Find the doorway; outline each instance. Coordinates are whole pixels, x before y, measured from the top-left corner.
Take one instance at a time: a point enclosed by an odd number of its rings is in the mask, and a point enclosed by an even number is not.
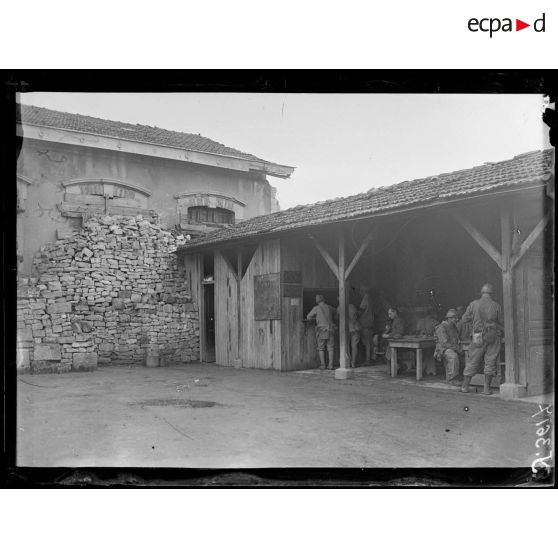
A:
[[[205,362],[215,362],[216,358],[215,353],[215,326],[214,303],[214,283],[207,282],[203,284],[204,312],[203,316],[204,340],[205,338],[203,360]]]
[[[204,253],[201,257],[201,285],[202,289],[201,296],[200,319],[200,339],[201,343],[200,360],[203,362],[216,362],[215,335],[215,299],[214,276],[214,258],[213,253]]]

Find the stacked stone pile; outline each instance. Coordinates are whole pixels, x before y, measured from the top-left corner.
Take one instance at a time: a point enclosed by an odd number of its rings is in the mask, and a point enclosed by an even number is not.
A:
[[[156,355],[167,363],[197,360],[199,339],[198,310],[191,300],[190,287],[187,283],[183,269],[178,266],[174,252],[184,239],[140,217],[103,216],[89,219],[81,231],[43,247],[33,260],[38,276],[20,279],[18,294],[18,368],[37,372],[93,369],[99,364],[117,363],[126,364],[144,362],[147,355]]]

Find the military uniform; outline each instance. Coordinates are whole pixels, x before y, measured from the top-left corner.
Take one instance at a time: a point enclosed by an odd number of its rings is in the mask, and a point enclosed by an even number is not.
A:
[[[389,338],[396,338],[404,336],[405,326],[401,316],[397,316],[391,320],[391,321],[386,327],[386,332],[384,333],[385,345],[385,357],[388,362],[391,360],[391,352],[389,349]]]
[[[359,320],[361,330],[359,334],[365,348],[366,361],[369,362],[371,358],[375,358],[375,351],[373,351],[374,316],[370,296],[369,294],[365,294],[363,297],[359,307],[361,312]]]
[[[503,325],[503,320],[501,306],[495,301],[488,297],[483,297],[470,303],[462,319],[463,324],[472,322],[472,338],[468,352],[468,361],[463,375],[471,377],[479,373],[492,376],[496,374],[496,365],[500,350]]]
[[[329,368],[333,370],[334,340],[334,309],[322,300],[320,303],[313,307],[307,316],[307,320],[316,320],[316,338],[321,367],[325,368],[325,350],[327,346],[329,361]]]
[[[392,337],[400,337],[404,335],[405,326],[403,321],[400,316],[396,316],[388,325],[388,329],[387,336]]]
[[[355,368],[358,352],[358,344],[361,338],[361,326],[358,319],[358,313],[355,305],[350,303],[348,306],[348,327],[350,340],[351,352],[351,367]],[[339,316],[339,306],[337,309],[337,313]]]
[[[435,331],[435,335],[437,339],[437,343],[435,351],[435,356],[443,359],[446,375],[446,380],[451,381],[458,377],[460,373],[461,359],[463,352],[460,345],[459,334],[457,327],[453,322],[446,320],[438,325]]]
[[[472,337],[472,322],[463,322],[463,318],[458,322],[457,327],[458,331],[460,340],[466,341],[470,341]]]

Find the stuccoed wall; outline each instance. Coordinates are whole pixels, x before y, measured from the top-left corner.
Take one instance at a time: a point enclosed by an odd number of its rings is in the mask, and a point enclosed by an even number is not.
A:
[[[236,171],[159,158],[112,151],[84,146],[73,146],[24,138],[17,164],[17,173],[28,181],[24,211],[18,214],[18,251],[23,258],[18,270],[25,275],[31,273],[33,255],[43,244],[57,240],[57,230],[65,228],[69,221],[60,211],[60,205],[64,199],[63,183],[71,180],[90,179],[115,179],[149,190],[151,194],[146,207],[156,212],[160,223],[172,230],[179,222],[178,214],[179,204],[175,196],[195,192],[217,192],[239,200],[247,205],[238,209],[236,219],[245,219],[278,210],[275,190],[262,175]]]
[[[141,218],[106,216],[88,220],[81,231],[68,238],[43,246],[34,259],[34,274],[30,277],[20,279],[18,291],[18,370],[38,373],[93,369],[98,365],[144,363],[147,355],[156,355],[166,363],[187,362],[199,359],[199,331],[198,306],[191,301],[191,292],[183,270],[178,265],[174,251],[185,239]]]

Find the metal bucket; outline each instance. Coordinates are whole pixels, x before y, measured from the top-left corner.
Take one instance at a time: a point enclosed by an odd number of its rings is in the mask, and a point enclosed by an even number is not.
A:
[[[148,351],[146,354],[146,367],[158,367],[159,365],[159,353],[155,351]]]

